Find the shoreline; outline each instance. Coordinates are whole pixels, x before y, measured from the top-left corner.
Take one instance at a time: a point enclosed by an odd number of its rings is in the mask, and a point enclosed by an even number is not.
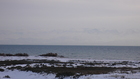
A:
[[[9,60],[16,60],[29,59],[41,59],[54,60],[59,60],[65,62],[69,61],[70,60],[75,60],[88,61],[102,61],[109,62],[110,61],[111,62],[124,61],[139,62],[140,62],[140,60],[117,60],[103,59],[98,59],[84,58],[74,58],[64,57],[58,56],[58,57],[44,56],[0,56],[0,61]]]
[[[98,60],[80,59],[74,59],[58,57],[54,57],[34,56],[28,56],[24,57],[18,56],[0,56],[0,69],[3,69],[5,73],[5,71],[12,71],[17,70],[26,72],[31,71],[29,72],[40,73],[55,74],[56,79],[58,78],[59,79],[62,77],[64,78],[67,77],[73,77],[77,76],[78,78],[76,79],[79,79],[79,77],[87,75],[92,75],[113,74],[135,74],[140,73],[140,61],[133,61],[115,60]],[[140,74],[139,75],[140,77]]]

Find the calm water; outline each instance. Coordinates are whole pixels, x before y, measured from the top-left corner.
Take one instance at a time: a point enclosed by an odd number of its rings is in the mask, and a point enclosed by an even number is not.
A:
[[[0,53],[13,53],[11,54],[20,53],[28,53],[30,55],[36,56],[42,54],[51,52],[54,53],[59,53],[57,54],[62,55],[66,57],[73,58],[80,58],[89,59],[106,60],[138,60],[139,62],[140,58],[140,46],[63,46],[59,45],[61,46],[55,45],[0,45]]]

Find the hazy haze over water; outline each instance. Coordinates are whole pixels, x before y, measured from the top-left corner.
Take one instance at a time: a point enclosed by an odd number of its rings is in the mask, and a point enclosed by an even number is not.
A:
[[[133,46],[140,46],[140,12],[140,0],[0,0],[0,44],[20,44],[20,45],[24,44],[31,45],[119,45],[128,46],[126,45]]]

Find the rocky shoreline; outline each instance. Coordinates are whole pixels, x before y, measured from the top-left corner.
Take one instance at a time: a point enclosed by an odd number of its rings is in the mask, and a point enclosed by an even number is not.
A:
[[[62,59],[65,60],[65,58],[51,57],[53,59],[49,59],[49,57],[45,57],[44,59],[26,59],[26,56],[25,59],[17,60],[16,59],[12,60],[0,60],[0,72],[4,72],[6,70],[12,70],[29,71],[37,73],[45,73],[49,74],[51,73],[56,74],[56,78],[62,79],[66,77],[70,77],[70,76],[76,79],[77,78],[84,75],[89,75],[102,74],[117,73],[121,74],[125,73],[126,74],[130,74],[139,73],[140,71],[140,62],[138,61],[94,61],[96,60],[92,61],[85,60],[87,61],[81,60],[72,60],[62,61]],[[5,57],[7,57],[6,55]]]

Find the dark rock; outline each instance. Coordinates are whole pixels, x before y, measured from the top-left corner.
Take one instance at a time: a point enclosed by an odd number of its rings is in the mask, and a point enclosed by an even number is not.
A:
[[[2,78],[11,78],[9,77],[11,76],[7,75]]]
[[[38,56],[46,56],[57,57],[57,53],[49,53],[40,55]]]

